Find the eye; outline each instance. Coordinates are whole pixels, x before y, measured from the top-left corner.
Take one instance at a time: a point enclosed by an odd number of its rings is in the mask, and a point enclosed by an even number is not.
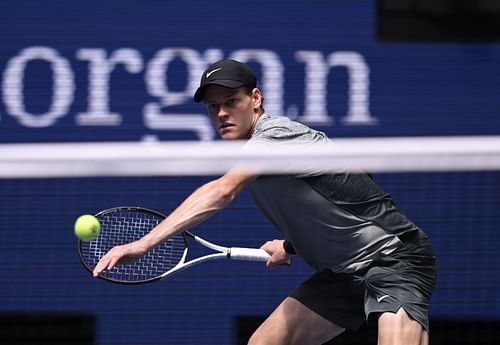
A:
[[[207,103],[207,108],[209,112],[213,112],[217,110],[218,105],[215,103],[209,103],[208,105]]]
[[[227,100],[226,103],[229,106],[234,105],[240,100],[237,98],[231,98]]]

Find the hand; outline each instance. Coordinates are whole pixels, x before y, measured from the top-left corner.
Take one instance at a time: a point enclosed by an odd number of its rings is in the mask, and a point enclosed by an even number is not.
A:
[[[128,264],[132,263],[136,261],[147,253],[147,249],[138,241],[131,243],[114,247],[103,256],[95,267],[93,273],[93,277],[98,277],[103,271],[111,270],[114,266],[124,264]]]
[[[280,240],[274,239],[276,240],[268,241],[263,245],[260,248],[267,252],[271,256],[266,263],[266,267],[287,266],[291,265],[291,260],[293,255],[286,253],[284,249],[283,244],[284,240]]]

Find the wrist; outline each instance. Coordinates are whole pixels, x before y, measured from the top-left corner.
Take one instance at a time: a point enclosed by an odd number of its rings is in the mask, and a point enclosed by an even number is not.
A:
[[[292,255],[296,255],[296,252],[291,242],[287,240],[284,240],[283,243],[283,247],[286,253]]]

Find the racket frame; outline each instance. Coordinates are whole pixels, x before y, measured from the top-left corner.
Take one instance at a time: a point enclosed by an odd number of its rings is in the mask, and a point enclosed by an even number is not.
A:
[[[198,264],[208,261],[220,259],[228,259],[246,261],[266,262],[270,255],[263,250],[255,248],[231,247],[227,247],[215,244],[200,237],[188,231],[183,231],[179,235],[183,236],[184,244],[185,248],[180,260],[176,265],[160,275],[148,279],[137,281],[131,281],[115,279],[101,275],[99,278],[110,282],[129,285],[134,284],[141,284],[163,279],[183,270]],[[134,206],[120,206],[103,210],[95,214],[98,219],[107,214],[119,211],[130,211],[150,213],[157,217],[161,220],[165,219],[165,215],[153,210],[146,208]],[[214,253],[195,258],[186,262],[189,246],[188,237],[201,245],[214,251]],[[78,240],[78,251],[81,263],[92,274],[93,268],[88,265],[82,254],[81,248],[83,241]]]

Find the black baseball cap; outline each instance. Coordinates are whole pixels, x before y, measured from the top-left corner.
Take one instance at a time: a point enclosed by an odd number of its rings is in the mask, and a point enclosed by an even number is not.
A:
[[[213,64],[206,69],[201,78],[199,87],[196,91],[194,97],[194,101],[198,103],[204,99],[204,92],[206,87],[210,85],[216,85],[228,88],[234,89],[245,86],[252,90],[256,87],[256,77],[254,73],[247,64],[236,61],[236,60],[227,59],[225,60],[221,60]]]

